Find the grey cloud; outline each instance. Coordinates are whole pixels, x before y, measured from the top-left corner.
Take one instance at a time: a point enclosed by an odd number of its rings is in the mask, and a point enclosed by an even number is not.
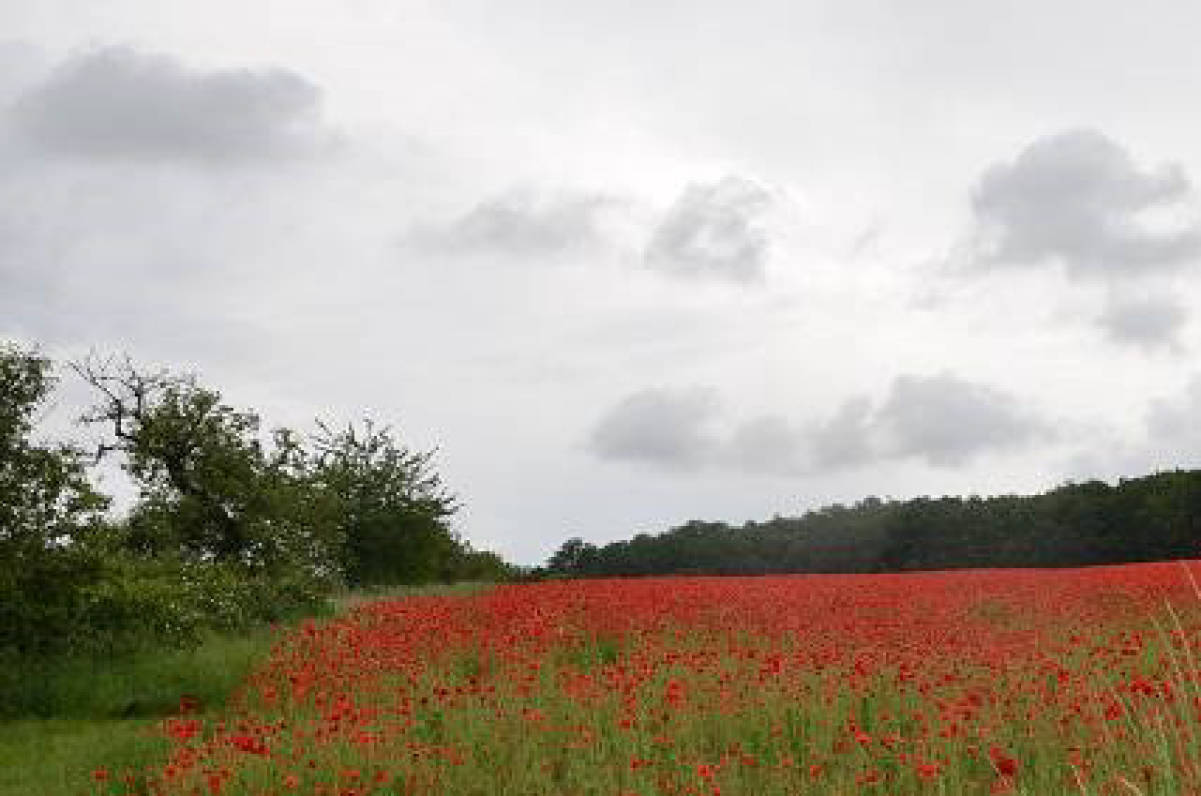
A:
[[[451,253],[498,253],[519,257],[545,257],[585,248],[603,241],[604,214],[621,204],[619,200],[593,194],[553,193],[519,190],[483,201],[445,226],[427,226],[414,231],[410,238],[421,246]]]
[[[735,176],[729,176],[716,183],[690,185],[682,193],[653,232],[645,252],[644,261],[649,268],[679,277],[723,280],[744,283],[751,283],[763,280],[769,252],[769,237],[759,224],[762,215],[771,205],[771,195],[757,182]]]
[[[668,469],[694,469],[708,462],[715,448],[715,440],[707,428],[717,413],[716,395],[712,390],[696,388],[691,390],[674,391],[661,389],[648,389],[629,395],[602,417],[592,432],[589,447],[596,456],[605,459],[640,461]]]
[[[1006,392],[945,373],[931,376],[901,375],[893,381],[885,398],[875,406],[866,396],[846,400],[828,420],[801,427],[776,414],[756,415],[734,426],[732,433],[722,437],[707,431],[719,418],[714,394],[708,390],[685,393],[651,390],[633,394],[608,413],[593,432],[592,451],[603,458],[651,461],[681,469],[718,467],[746,473],[797,476],[820,474],[857,468],[878,462],[917,459],[937,468],[959,468],[986,454],[1018,449],[1055,438],[1050,426]]]
[[[812,447],[814,464],[819,468],[840,469],[858,466],[873,458],[871,431],[871,401],[865,397],[856,397],[846,401],[828,421],[814,426],[809,432],[809,443]]]
[[[732,468],[743,472],[787,475],[796,473],[804,469],[804,452],[805,448],[803,434],[784,418],[776,415],[764,415],[745,422],[736,429],[723,447],[722,455],[723,463]]]
[[[10,109],[8,122],[28,144],[51,153],[89,158],[135,160],[196,160],[208,162],[260,160],[313,152],[327,140],[318,120],[320,90],[296,73],[283,69],[198,71],[187,68],[169,56],[146,54],[127,47],[109,47],[74,57],[57,67],[45,82],[26,91]]]
[[[1148,351],[1163,349],[1177,352],[1181,350],[1178,336],[1188,320],[1188,310],[1181,302],[1167,295],[1136,298],[1113,298],[1097,321],[1112,342],[1135,346]]]
[[[1072,277],[1104,277],[1136,274],[1179,266],[1201,254],[1201,228],[1196,223],[1180,230],[1153,231],[1140,222],[1139,213],[1171,207],[1190,194],[1190,182],[1178,164],[1164,165],[1153,171],[1140,170],[1125,149],[1099,131],[1078,128],[1039,139],[1027,146],[1012,162],[993,165],[976,185],[972,201],[976,224],[972,256],[983,266],[1061,263]]]
[[[1015,397],[993,387],[961,379],[950,373],[931,376],[902,375],[894,380],[888,396],[872,417],[872,424],[883,437],[883,452],[888,456],[921,458],[936,467],[954,467],[962,465],[979,455],[990,451],[1017,448],[1050,435],[1050,429],[1032,414],[1024,410]]]

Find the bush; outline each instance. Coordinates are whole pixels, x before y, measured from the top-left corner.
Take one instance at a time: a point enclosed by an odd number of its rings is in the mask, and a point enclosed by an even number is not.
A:
[[[189,647],[211,631],[235,631],[322,610],[332,589],[344,584],[402,584],[471,579],[503,579],[508,567],[494,554],[474,551],[453,532],[447,520],[459,507],[432,467],[433,452],[414,452],[371,423],[335,432],[323,425],[308,443],[286,428],[262,436],[257,414],[226,405],[218,392],[199,385],[194,377],[138,370],[128,361],[88,359],[72,367],[100,396],[81,421],[104,426],[108,433],[97,454],[117,453],[139,492],[137,501],[123,521],[107,519],[108,499],[92,488],[83,451],[68,445],[41,445],[31,441],[38,412],[55,385],[49,360],[31,351],[0,343],[0,657],[106,656],[146,646]]]

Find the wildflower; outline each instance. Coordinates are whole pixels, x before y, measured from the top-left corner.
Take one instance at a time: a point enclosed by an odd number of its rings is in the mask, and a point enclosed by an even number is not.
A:
[[[249,735],[244,734],[232,736],[229,741],[232,746],[240,751],[261,756],[267,756],[270,752],[262,739]]]
[[[936,778],[940,772],[940,767],[938,763],[922,763],[916,766],[916,772],[919,778],[924,781],[930,781]]]
[[[199,732],[200,726],[200,722],[196,720],[184,720],[172,719],[167,722],[167,729],[168,735],[178,741],[186,741],[192,738]]]
[[[1012,777],[1017,773],[1018,767],[1017,760],[1007,755],[1001,747],[995,745],[990,747],[989,752],[989,756],[995,769],[1003,777]]]
[[[876,769],[869,769],[859,773],[856,777],[856,784],[869,785],[876,784],[881,781],[882,777],[880,772]]]

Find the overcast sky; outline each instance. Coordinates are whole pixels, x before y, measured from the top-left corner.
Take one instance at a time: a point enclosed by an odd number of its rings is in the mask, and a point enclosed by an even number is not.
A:
[[[417,448],[439,447],[438,467],[466,505],[458,526],[469,541],[523,563],[539,562],[571,534],[602,542],[699,518],[741,522],[864,497],[1040,491],[1065,481],[1201,466],[1201,272],[1201,116],[1194,107],[1201,90],[1200,5],[1182,0],[1130,3],[1060,0],[966,3],[949,0],[554,1],[550,0],[253,0],[165,3],[152,0],[40,0],[0,4],[0,337],[38,344],[59,360],[97,350],[194,373],[237,406],[257,409],[268,426],[375,417]],[[69,422],[79,395],[68,386],[50,423]]]

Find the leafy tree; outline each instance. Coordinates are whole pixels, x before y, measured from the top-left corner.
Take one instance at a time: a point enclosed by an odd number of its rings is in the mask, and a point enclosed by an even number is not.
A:
[[[459,557],[468,553],[449,525],[449,519],[460,508],[456,497],[447,489],[431,463],[437,451],[413,451],[397,441],[388,427],[378,427],[370,420],[365,420],[360,428],[351,423],[337,432],[321,422],[315,441],[314,479],[334,496],[338,509],[339,523],[344,544],[342,558],[348,582],[353,585],[415,583],[453,579]]]
[[[123,465],[140,490],[140,499],[128,521],[127,547],[148,556],[175,554],[186,560],[238,564],[254,570],[301,571],[312,576],[336,576],[335,552],[340,545],[335,509],[314,486],[310,472],[312,461],[295,435],[287,430],[274,431],[270,447],[262,444],[258,415],[227,406],[219,392],[200,386],[193,376],[140,370],[126,360],[89,358],[72,366],[99,394],[99,402],[81,418],[84,423],[105,425],[112,439],[99,447],[99,456],[116,450],[124,455]]]
[[[232,629],[316,607],[330,586],[348,577],[352,583],[403,583],[456,578],[501,579],[510,573],[496,554],[473,550],[456,536],[447,522],[459,506],[432,467],[433,452],[412,452],[395,441],[390,431],[370,424],[335,432],[324,426],[309,440],[283,428],[264,436],[256,413],[231,408],[217,391],[199,385],[193,376],[137,368],[128,359],[89,357],[71,366],[98,395],[80,422],[106,430],[95,460],[116,452],[138,490],[138,500],[122,520],[107,518],[108,499],[95,492],[87,478],[88,457],[77,447],[31,442],[38,413],[55,386],[48,359],[10,345],[0,345],[0,653],[112,652],[136,644],[195,641],[206,628]]]
[[[596,556],[597,548],[579,537],[572,537],[563,543],[560,547],[547,561],[546,568],[552,573],[562,575],[582,575],[587,573]]]
[[[475,550],[463,542],[463,549],[456,558],[453,575],[454,580],[473,581],[498,582],[514,579],[518,573],[495,552]]]
[[[80,587],[96,578],[99,564],[83,545],[89,534],[99,531],[108,501],[94,490],[88,478],[82,451],[67,445],[38,444],[31,439],[41,410],[55,386],[50,361],[34,352],[8,344],[0,344],[0,650],[36,651],[66,640]]]

